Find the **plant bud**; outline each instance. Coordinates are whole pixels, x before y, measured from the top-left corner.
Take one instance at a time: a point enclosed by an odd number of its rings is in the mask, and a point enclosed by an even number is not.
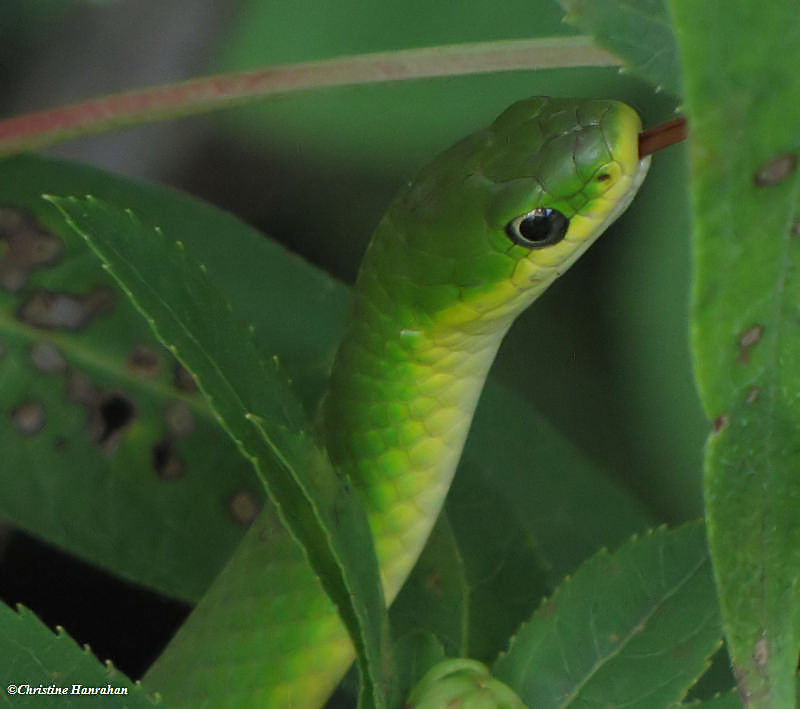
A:
[[[492,677],[487,667],[479,662],[467,659],[452,659],[443,661],[432,668],[418,683],[413,690],[406,705],[406,709],[447,709],[456,707],[460,709],[528,709],[509,687]]]

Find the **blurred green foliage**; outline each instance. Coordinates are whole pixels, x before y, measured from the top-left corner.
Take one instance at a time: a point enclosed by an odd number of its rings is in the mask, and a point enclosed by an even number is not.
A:
[[[689,227],[687,154],[680,146],[656,156],[648,179],[627,215],[512,329],[493,373],[502,383],[491,384],[442,527],[392,619],[408,647],[418,638],[429,656],[438,658],[440,646],[491,657],[521,618],[601,543],[615,544],[648,521],[681,521],[701,514],[700,475],[703,443],[708,426],[698,404],[691,372],[688,341]],[[210,184],[221,194],[241,193],[242,212],[323,270],[348,280],[353,277],[369,234],[394,191],[440,150],[488,121],[512,101],[534,94],[617,98],[637,107],[647,127],[672,117],[678,99],[615,69],[564,69],[411,82],[309,93],[236,110],[213,123],[218,139],[242,163]],[[506,0],[490,6],[478,0],[453,5],[394,0],[379,5],[365,1],[272,3],[242,0],[208,68],[216,71],[453,42],[570,34],[557,5],[547,0]],[[305,403],[314,402],[347,299],[341,288],[273,247],[254,247],[252,232],[166,193],[155,194],[86,172],[51,167],[53,176],[112,195],[126,208],[139,199],[143,209],[204,241],[212,273],[218,269],[238,312],[251,322],[269,321],[267,292],[278,293],[280,314],[263,329],[276,338],[289,370],[296,364]],[[127,576],[193,598],[214,572],[207,568],[185,583],[163,572],[180,543],[152,568],[141,569],[147,545],[111,567]],[[0,7],[0,24],[20,28],[18,43],[41,41],[55,16],[69,5],[53,0],[37,6],[12,1]],[[432,593],[429,570],[443,567],[436,554],[449,560],[454,576],[443,587],[463,616],[432,620],[417,611]],[[28,210],[44,186],[19,186],[16,174],[30,175],[47,166],[20,161],[6,176],[6,192]],[[469,515],[491,508],[505,515],[506,529],[485,528],[487,545],[477,548]],[[230,535],[212,550],[218,560],[239,534],[222,515],[218,489],[208,488],[215,526]],[[546,466],[528,475],[529,463],[541,450],[524,444],[533,433],[541,435]],[[59,530],[47,536],[92,558],[110,553],[62,541]],[[525,563],[525,596],[515,596],[510,577],[518,578]],[[634,499],[618,494],[598,470],[619,481]],[[270,275],[256,273],[259,258],[272,258]],[[246,259],[247,278],[236,278],[236,257]],[[219,238],[228,227],[238,235],[228,243]],[[557,505],[571,485],[575,494],[561,507]],[[128,339],[114,365],[121,372]],[[305,297],[293,294],[300,283],[309,283]],[[137,539],[118,530],[122,546]],[[496,456],[489,441],[505,441]],[[153,414],[147,440],[157,435]],[[553,426],[535,417],[540,410]]]
[[[796,705],[795,679],[800,642],[800,545],[798,471],[800,467],[800,320],[800,173],[797,169],[800,146],[800,31],[796,1],[777,0],[765,11],[744,0],[727,3],[725,10],[687,0],[671,0],[674,25],[684,63],[685,104],[691,123],[691,164],[693,179],[694,268],[691,313],[696,378],[704,409],[715,424],[706,449],[704,494],[708,535],[730,655],[742,696],[752,709],[782,709]],[[712,24],[718,34],[710,37],[701,29]]]
[[[494,372],[526,396],[589,456],[639,496],[659,518],[675,522],[702,514],[700,471],[706,429],[693,386],[688,344],[689,229],[687,172],[684,148],[674,148],[657,156],[642,191],[627,215],[517,323],[502,350]],[[269,232],[291,245],[298,241],[303,254],[334,274],[351,279],[370,232],[395,189],[456,136],[475,130],[516,99],[535,94],[617,98],[637,107],[646,126],[671,118],[677,99],[614,69],[561,69],[381,85],[292,96],[225,115],[221,128],[228,140],[270,154],[279,177],[264,175],[264,200],[273,201],[272,193],[281,194],[280,217]],[[279,5],[247,1],[230,29],[214,69],[231,69],[444,42],[571,33],[554,2],[506,0],[490,8],[479,2],[454,6],[391,2],[375,6],[356,0],[320,9],[310,0]],[[308,29],[299,34],[288,31],[295,25]]]

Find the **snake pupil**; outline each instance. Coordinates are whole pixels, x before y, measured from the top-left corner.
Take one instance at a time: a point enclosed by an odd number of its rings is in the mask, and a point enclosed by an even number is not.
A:
[[[561,241],[566,234],[570,221],[558,210],[547,208],[537,208],[509,222],[506,229],[507,233],[515,243],[530,248],[539,248],[552,245]]]

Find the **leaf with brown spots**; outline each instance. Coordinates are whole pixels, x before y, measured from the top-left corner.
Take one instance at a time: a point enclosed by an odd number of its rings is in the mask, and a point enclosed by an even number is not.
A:
[[[754,176],[754,182],[756,186],[764,187],[768,187],[776,185],[790,177],[797,167],[797,156],[794,154],[784,154],[771,159],[757,170]]]
[[[679,705],[680,709],[742,709],[742,700],[738,691],[735,688],[730,691],[705,701],[696,701]],[[800,676],[796,680],[796,690],[800,695]],[[674,709],[679,709],[677,704]]]
[[[800,178],[796,157],[800,139],[800,34],[796,1],[782,0],[763,6],[744,0],[717,3],[671,0],[678,44],[684,68],[685,106],[692,130],[690,145],[693,200],[694,266],[691,323],[693,356],[699,393],[709,420],[724,411],[726,425],[708,439],[705,461],[705,501],[709,540],[729,650],[743,704],[750,709],[786,709],[796,706],[795,677],[800,639],[800,407],[800,245],[794,233],[800,202]]]
[[[39,227],[31,215],[17,209],[6,207],[0,207],[0,289],[11,292],[17,292],[25,287],[30,277],[38,268],[55,265],[61,257],[63,252],[63,243],[58,237]]]
[[[26,157],[0,164],[0,256],[7,274],[19,272],[22,261],[30,266],[12,291],[0,285],[0,427],[0,514],[8,522],[111,572],[169,595],[192,601],[200,597],[241,538],[244,529],[229,516],[228,502],[236,490],[249,487],[257,497],[262,495],[252,470],[221,429],[200,395],[187,392],[173,382],[174,357],[157,342],[137,312],[89,254],[84,243],[40,196],[43,188],[97,190],[120,196],[166,222],[174,218],[183,237],[213,246],[215,241],[202,235],[222,233],[248,263],[273,263],[277,249],[253,230],[218,211],[168,192],[131,184],[99,171]],[[158,468],[153,449],[167,437],[171,443],[167,466]],[[224,261],[213,254],[208,259],[224,266]],[[279,266],[288,274],[293,266]]]
[[[164,344],[191,374],[214,412],[245,458],[252,462],[284,524],[304,552],[308,562],[334,603],[355,647],[361,673],[363,697],[376,709],[387,707],[388,665],[384,653],[388,624],[370,528],[358,498],[318,448],[309,421],[284,372],[258,352],[251,330],[234,317],[231,307],[210,280],[204,267],[193,260],[182,243],[139,221],[130,210],[121,210],[91,197],[83,199],[51,197],[74,229],[82,235]],[[174,696],[193,686],[197,692],[198,678],[191,674],[179,675],[175,669],[197,654],[214,650],[190,638],[196,633],[232,631],[215,604],[201,605],[148,676],[149,682]],[[305,590],[310,588],[308,602],[315,602],[319,589],[302,556],[297,556],[297,599],[306,599]],[[239,556],[226,569],[226,580],[241,579],[240,589],[248,592],[254,564],[267,565],[267,559],[236,563]],[[154,456],[159,469],[173,477],[181,473],[166,441]],[[262,633],[285,619],[268,616],[266,603],[251,626]],[[257,680],[239,689],[257,696],[263,690]],[[225,682],[205,685],[208,692],[228,692]],[[295,600],[301,610],[303,600]]]
[[[86,293],[52,292],[44,289],[34,291],[20,306],[18,316],[21,321],[35,328],[46,330],[77,331],[85,329],[95,317],[109,312],[112,308],[113,295],[107,288],[99,288]]]
[[[39,433],[44,427],[47,419],[45,411],[43,407],[40,403],[33,401],[27,401],[14,408],[11,414],[11,419],[15,428],[21,433],[28,436],[32,436]]]

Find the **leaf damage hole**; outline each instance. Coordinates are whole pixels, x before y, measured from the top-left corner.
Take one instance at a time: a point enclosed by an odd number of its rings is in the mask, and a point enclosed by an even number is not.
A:
[[[739,363],[748,363],[750,355],[750,350],[759,342],[763,335],[764,331],[764,326],[760,324],[755,324],[750,327],[741,334],[738,340],[738,345],[740,349]]]
[[[124,432],[128,430],[135,419],[136,409],[131,398],[120,393],[105,391],[98,387],[86,376],[80,372],[70,371],[67,380],[67,396],[71,400],[84,405],[88,411],[88,432],[89,438],[107,452],[113,451],[122,439]]]
[[[135,416],[135,410],[131,401],[119,394],[112,394],[103,398],[99,404],[99,413],[102,420],[102,429],[98,441],[101,446],[106,446],[117,435],[130,425]]]
[[[16,428],[23,434],[27,436],[31,436],[40,432],[45,426],[47,417],[43,406],[37,402],[33,401],[26,401],[14,409],[11,414],[12,420]]]
[[[261,509],[261,503],[257,496],[248,490],[239,490],[232,495],[228,503],[228,511],[231,518],[234,522],[247,529],[257,517]]]
[[[758,169],[754,176],[754,184],[759,187],[765,187],[777,185],[783,181],[793,173],[797,165],[797,157],[795,154],[787,153],[778,156],[767,162]]]
[[[67,362],[60,350],[53,344],[46,342],[40,342],[33,345],[29,351],[29,357],[34,368],[38,371],[45,374],[60,374],[67,370]]]
[[[46,289],[37,289],[18,310],[18,317],[31,326],[42,329],[56,329],[70,331],[79,331],[87,327],[95,316],[109,312],[112,308],[113,298],[111,291],[105,288],[99,287],[86,294],[57,293]]]
[[[17,292],[25,286],[31,275],[37,268],[53,265],[58,262],[63,253],[63,242],[57,237],[39,227],[31,215],[16,209],[6,207],[0,209],[0,287],[9,292]]]
[[[126,362],[127,368],[136,374],[146,378],[153,378],[158,371],[160,362],[157,353],[152,348],[145,345],[136,345],[129,355]]]
[[[198,390],[197,385],[193,376],[183,365],[178,362],[175,363],[173,378],[174,384],[179,390],[189,393],[196,393]]]
[[[184,473],[184,465],[182,461],[175,451],[174,446],[174,441],[169,438],[164,438],[152,447],[152,464],[156,474],[161,480],[173,480],[181,477]]]

